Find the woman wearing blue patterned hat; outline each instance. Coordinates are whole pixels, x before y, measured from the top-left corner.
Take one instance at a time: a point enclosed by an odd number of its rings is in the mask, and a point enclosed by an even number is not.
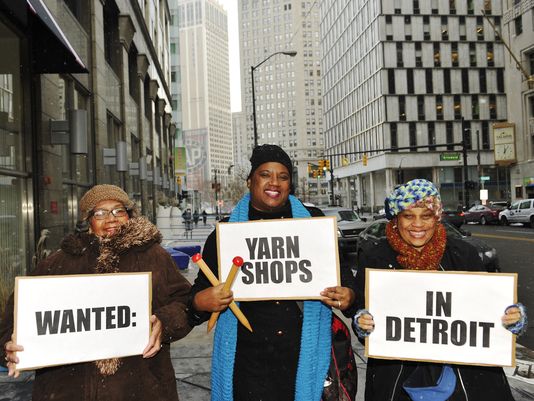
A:
[[[362,338],[371,334],[376,325],[370,312],[363,309],[365,305],[365,268],[384,268],[418,270],[469,270],[480,271],[484,270],[476,249],[466,242],[453,238],[448,238],[441,222],[442,205],[439,193],[432,182],[422,179],[415,179],[396,188],[385,200],[386,217],[389,221],[386,227],[386,238],[363,246],[358,259],[358,273],[356,277],[356,307],[359,311],[354,318],[353,327],[358,336]],[[369,358],[368,363],[365,391],[365,401],[389,400],[394,401],[426,400],[439,401],[481,400],[488,401],[509,401],[513,400],[507,380],[502,368],[458,365],[451,366],[435,363],[394,360],[384,360]],[[520,304],[507,308],[502,323],[515,334],[520,334],[526,325],[526,314],[523,306]],[[414,388],[413,382],[422,377],[431,378],[427,384],[434,386],[440,377],[442,386],[432,389],[432,397],[426,392],[427,388]]]

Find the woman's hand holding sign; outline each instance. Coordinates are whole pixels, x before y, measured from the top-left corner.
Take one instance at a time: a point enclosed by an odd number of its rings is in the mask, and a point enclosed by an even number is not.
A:
[[[324,297],[322,300],[325,304],[343,311],[349,308],[353,303],[355,298],[355,294],[353,290],[349,288],[340,286],[330,287],[324,289],[320,294],[320,295]]]
[[[8,376],[11,376],[15,378],[19,377],[19,372],[16,368],[16,364],[20,361],[17,356],[17,352],[23,351],[24,349],[21,345],[17,345],[14,341],[12,336],[12,340],[6,343],[4,346],[6,366],[8,367]]]
[[[160,350],[162,346],[161,341],[162,334],[163,328],[161,321],[153,314],[150,318],[150,322],[152,326],[151,333],[148,344],[143,352],[143,358],[150,358],[156,355]]]

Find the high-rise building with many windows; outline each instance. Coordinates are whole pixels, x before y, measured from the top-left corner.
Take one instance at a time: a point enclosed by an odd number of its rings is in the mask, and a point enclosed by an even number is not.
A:
[[[212,187],[216,180],[223,183],[227,180],[229,166],[233,164],[232,120],[230,105],[230,93],[227,13],[217,0],[180,0],[178,6],[178,18],[180,26],[180,45],[182,117],[183,136],[187,154],[187,180],[186,187],[188,191],[197,191],[201,196],[201,203],[215,204],[215,195]]]
[[[515,0],[504,0],[502,35],[504,41],[509,44],[511,53],[505,53],[505,61],[506,65],[505,82],[508,93],[515,95],[507,97],[508,111],[508,122],[512,124],[514,128],[517,165],[512,166],[510,177],[512,201],[528,198],[534,198],[534,2]]]
[[[326,182],[325,178],[312,178],[308,171],[308,165],[317,165],[324,149],[320,42],[319,37],[319,2],[310,1],[296,2],[289,1],[239,0],[238,4],[241,70],[242,110],[246,117],[246,140],[241,154],[250,157],[254,143],[252,83],[251,67],[256,67],[254,73],[254,82],[257,131],[257,142],[276,144],[285,149],[295,163],[295,183],[297,194],[303,199],[321,203],[327,203]],[[283,52],[296,52],[296,57]]]
[[[376,209],[382,207],[385,195],[398,183],[417,177],[430,179],[439,186],[445,205],[455,207],[479,200],[479,175],[490,177],[484,184],[492,200],[509,199],[509,168],[494,166],[492,129],[493,124],[507,119],[504,72],[505,49],[483,13],[500,30],[502,12],[501,1],[495,0],[361,0],[355,1],[327,0],[321,2],[321,32],[324,103],[324,125],[327,154],[338,154],[333,159],[336,184],[345,204]],[[467,177],[464,170],[460,143],[465,132],[468,153]]]

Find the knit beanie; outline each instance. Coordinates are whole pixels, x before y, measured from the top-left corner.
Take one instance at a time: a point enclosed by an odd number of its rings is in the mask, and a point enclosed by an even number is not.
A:
[[[126,208],[130,209],[134,207],[134,202],[131,201],[125,191],[118,186],[106,184],[99,185],[95,185],[83,195],[79,202],[79,205],[81,213],[81,219],[84,220],[88,218],[89,214],[100,201],[107,200],[115,200],[122,203]]]
[[[438,220],[441,219],[442,208],[442,204],[439,192],[434,184],[426,179],[414,179],[402,185],[397,186],[385,200],[385,211],[386,217],[390,220],[392,219],[403,211],[418,207],[423,207],[433,211]]]
[[[276,145],[267,144],[263,144],[254,148],[251,158],[250,157],[251,169],[247,179],[251,178],[254,172],[261,164],[269,162],[276,162],[281,164],[285,166],[288,170],[290,176],[292,179],[292,173],[293,167],[291,159],[288,155],[283,149]]]

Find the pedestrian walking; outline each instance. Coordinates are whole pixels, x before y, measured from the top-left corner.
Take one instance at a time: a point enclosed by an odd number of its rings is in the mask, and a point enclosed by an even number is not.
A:
[[[202,214],[201,212],[203,224],[205,226],[207,222],[207,214],[206,210],[202,210]]]
[[[191,237],[192,239],[193,222],[192,218],[191,209],[190,210],[189,208],[184,211],[182,215],[183,221],[185,228],[184,235],[186,238]]]
[[[60,251],[53,253],[38,264],[32,275],[51,275],[106,274],[125,272],[152,272],[151,335],[142,355],[36,369],[32,401],[68,401],[86,399],[97,401],[111,400],[118,401],[140,401],[159,400],[178,401],[174,372],[170,357],[170,343],[182,338],[191,330],[186,318],[186,310],[190,284],[179,272],[169,254],[160,246],[161,234],[153,224],[143,217],[139,217],[135,204],[121,188],[113,185],[95,185],[79,201],[82,219],[88,222],[88,232],[79,232],[67,236],[63,239]],[[13,327],[13,295],[11,297],[0,325],[0,341],[5,353],[1,363],[7,364],[9,376],[17,377],[17,353],[23,352],[23,344],[15,344],[12,339]]]
[[[231,291],[223,292],[223,284],[212,287],[205,275],[199,272],[192,289],[189,311],[190,324],[197,325],[207,320],[212,312],[222,312],[216,326],[212,367],[212,399],[231,401],[320,401],[331,355],[330,350],[332,307],[347,312],[349,316],[354,315],[350,310],[354,298],[352,276],[349,272],[341,281],[349,284],[325,289],[321,294],[325,301],[304,301],[302,306],[295,300],[274,301],[240,302],[240,308],[247,317],[254,331],[250,332],[242,325],[238,325],[234,315],[227,308],[233,298]],[[286,152],[276,145],[261,145],[254,149],[251,159],[251,170],[246,183],[251,191],[243,197],[226,221],[241,221],[319,216],[323,213],[317,208],[307,209],[298,199],[290,194],[293,188],[292,178],[293,164]],[[218,276],[217,234],[214,230],[206,240],[203,250],[203,258],[214,274]]]
[[[447,236],[444,226],[440,222],[442,211],[440,194],[432,182],[421,179],[415,179],[396,188],[385,200],[386,217],[390,220],[386,227],[386,239],[373,241],[363,247],[358,258],[358,271],[356,277],[356,308],[360,309],[354,318],[353,326],[358,336],[362,338],[372,334],[375,324],[371,311],[364,310],[365,300],[365,268],[386,268],[414,270],[434,270],[457,271],[468,270],[485,271],[475,248],[463,241]],[[365,392],[365,401],[374,401],[444,400],[453,401],[475,400],[496,401],[514,401],[503,368],[457,364],[452,367],[446,364],[395,360],[382,360],[369,357],[367,366]],[[522,305],[518,304],[507,308],[502,320],[504,325],[514,333],[520,333],[525,326],[526,316]],[[419,392],[431,390],[435,398],[427,398]],[[415,381],[428,383],[421,387],[411,385]]]
[[[199,214],[197,209],[196,208],[193,214],[193,219],[195,227],[196,228],[197,228],[199,220]]]

